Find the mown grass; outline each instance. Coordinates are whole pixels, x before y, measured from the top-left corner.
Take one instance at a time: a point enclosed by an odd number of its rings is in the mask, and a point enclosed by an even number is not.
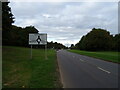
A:
[[[69,50],[67,51],[73,52],[79,54],[88,56],[101,59],[104,60],[113,62],[118,63],[120,63],[119,57],[120,53],[120,52],[113,52],[107,51],[101,52],[103,51],[97,52],[84,51],[78,50]]]
[[[2,70],[3,78],[2,82],[3,84],[3,88],[54,88],[61,87],[58,77],[58,72],[56,70],[57,66],[56,55],[56,51],[54,50],[47,50],[47,55],[48,59],[46,61],[45,58],[45,51],[43,50],[37,49],[33,49],[33,59],[30,59],[30,48],[15,47],[11,47],[5,46],[3,48],[3,58],[2,62],[3,66],[3,72]]]

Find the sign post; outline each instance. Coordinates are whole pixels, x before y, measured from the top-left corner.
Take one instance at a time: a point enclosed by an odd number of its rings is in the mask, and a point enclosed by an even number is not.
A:
[[[47,43],[45,46],[45,58],[47,61]]]
[[[29,34],[29,45],[31,45],[31,60],[32,58],[32,45],[45,45],[45,59],[47,59],[47,34],[46,33],[43,33],[39,34]]]
[[[31,60],[32,58],[32,44],[31,46]]]

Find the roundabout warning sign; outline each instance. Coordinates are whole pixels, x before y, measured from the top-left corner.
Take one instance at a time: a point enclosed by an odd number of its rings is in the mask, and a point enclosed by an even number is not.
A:
[[[31,54],[31,60],[32,58],[32,46],[35,45],[44,45],[45,47],[45,59],[47,59],[47,34],[46,33],[42,33],[40,34],[29,34],[29,45],[31,45],[31,52],[30,56]]]
[[[41,33],[43,34],[29,34],[29,45],[46,45],[47,43],[47,34]]]

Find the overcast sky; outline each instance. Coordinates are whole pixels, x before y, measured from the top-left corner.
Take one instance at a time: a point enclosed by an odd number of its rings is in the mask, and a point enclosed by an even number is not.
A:
[[[83,35],[85,35],[94,28],[101,28],[106,29],[112,34],[117,34],[118,32],[118,3],[116,2],[15,2],[11,1],[10,4],[9,4],[12,10],[12,12],[15,18],[15,25],[23,27],[29,26],[31,25],[36,27],[39,31],[39,33],[47,33],[48,37],[48,41],[56,41],[65,45],[69,44],[76,44],[80,39]]]

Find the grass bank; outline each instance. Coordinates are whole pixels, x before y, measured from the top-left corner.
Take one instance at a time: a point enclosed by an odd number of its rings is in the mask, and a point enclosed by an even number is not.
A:
[[[58,72],[56,70],[57,66],[56,55],[56,51],[52,50],[47,50],[47,54],[48,58],[46,61],[45,58],[44,54],[45,54],[44,50],[38,49],[33,49],[33,59],[30,59],[30,48],[15,47],[11,47],[5,46],[3,48],[3,61],[2,59],[3,67],[3,78],[2,82],[3,84],[3,88],[56,88],[61,87],[58,77]]]
[[[79,54],[88,56],[101,59],[104,60],[113,62],[118,63],[120,63],[120,60],[118,59],[120,56],[119,57],[120,53],[120,52],[112,52],[108,51],[100,52],[102,51],[98,52],[92,52],[88,51],[74,50],[69,50],[67,51],[73,52]]]

